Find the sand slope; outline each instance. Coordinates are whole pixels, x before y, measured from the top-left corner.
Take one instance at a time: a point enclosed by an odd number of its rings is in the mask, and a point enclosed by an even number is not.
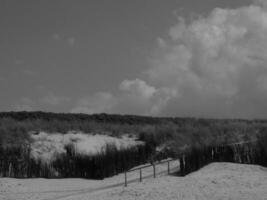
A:
[[[22,200],[26,199],[37,200],[51,199],[74,200],[131,200],[135,199],[166,200],[182,199],[185,200],[200,200],[205,199],[210,200],[222,200],[226,199],[241,200],[267,200],[267,168],[253,165],[244,165],[228,163],[213,163],[185,177],[166,176],[162,176],[155,179],[151,178],[145,180],[141,183],[136,182],[131,184],[126,188],[120,185],[123,181],[123,174],[100,181],[80,179],[16,179],[4,178],[0,179],[0,200]],[[135,173],[128,178],[138,178]],[[115,184],[119,184],[115,187],[108,187]],[[166,169],[163,165],[161,169]]]
[[[176,199],[183,200],[221,200],[225,199],[242,200],[267,200],[267,169],[257,166],[226,163],[213,163],[196,172],[184,177],[175,177],[167,176],[159,178],[155,180],[152,179],[142,183],[134,185],[125,189],[117,189],[113,191],[105,193],[96,194],[89,199],[100,200],[115,200],[124,199],[131,200],[136,199],[165,200],[172,200]]]

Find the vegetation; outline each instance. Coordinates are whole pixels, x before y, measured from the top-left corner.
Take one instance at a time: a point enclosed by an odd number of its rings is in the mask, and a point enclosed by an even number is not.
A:
[[[95,133],[108,134],[114,136],[119,136],[126,133],[136,135],[144,140],[154,140],[155,145],[161,144],[167,141],[175,141],[175,145],[180,147],[197,143],[201,145],[210,143],[217,144],[233,142],[243,140],[255,139],[260,134],[266,130],[267,126],[267,121],[261,120],[233,120],[225,119],[221,120],[211,119],[181,118],[162,118],[122,115],[117,115],[97,114],[93,115],[79,114],[62,114],[39,112],[2,112],[0,115],[0,144],[4,145],[17,143],[20,144],[25,140],[30,140],[28,132],[39,131],[66,133],[71,130],[80,131],[87,133]]]
[[[77,153],[71,145],[65,147],[67,153],[65,154],[56,155],[52,162],[44,162],[43,160],[33,159],[30,155],[30,146],[21,146],[0,148],[0,154],[2,155],[2,159],[0,159],[0,177],[13,177],[22,178],[37,177],[56,178],[76,177],[96,179],[102,179],[105,177],[109,177],[129,169],[137,165],[142,164],[147,161],[152,152],[147,145],[141,145],[122,150],[118,150],[115,145],[107,145],[103,152],[93,155],[86,155]]]
[[[180,169],[179,175],[183,176],[188,174],[199,169],[204,166],[212,162],[230,162],[246,164],[255,164],[267,167],[267,149],[266,147],[267,143],[262,143],[262,141],[258,140],[259,141],[240,144],[225,145],[217,146],[197,147],[199,148],[193,147],[188,153],[181,155],[180,160]]]
[[[183,153],[187,153],[188,157],[183,159],[187,163],[196,163],[191,165],[190,169],[183,166],[185,169],[184,173],[195,170],[203,165],[215,160],[234,161],[235,154],[233,152],[238,149],[225,148],[225,153],[218,154],[220,158],[211,157],[211,153],[215,147],[222,146],[230,143],[242,141],[253,141],[260,137],[259,143],[254,158],[263,153],[267,154],[267,121],[262,120],[220,119],[172,118],[162,118],[122,115],[117,115],[97,114],[93,115],[79,114],[62,114],[39,112],[4,112],[0,114],[0,176],[33,177],[72,177],[101,178],[113,175],[134,166],[145,162],[151,159],[160,159],[169,156],[179,157]],[[52,133],[58,132],[63,134],[73,130],[91,134],[106,134],[112,136],[118,137],[124,134],[129,134],[134,135],[141,140],[145,142],[146,146],[119,151],[115,148],[111,146],[106,147],[108,153],[104,153],[94,156],[85,156],[73,152],[71,147],[66,147],[68,150],[66,155],[57,157],[51,165],[47,165],[38,161],[32,159],[29,155],[28,145],[32,143],[30,134],[41,131]],[[241,147],[238,152],[242,152]]]

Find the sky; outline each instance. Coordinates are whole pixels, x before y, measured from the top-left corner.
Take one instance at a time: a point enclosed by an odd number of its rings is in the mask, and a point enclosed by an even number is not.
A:
[[[200,1],[190,0],[92,0],[88,1],[76,0],[0,0],[0,111],[34,111],[38,110],[56,112],[87,113],[107,113],[164,116],[220,118],[267,118],[267,0],[204,0]]]

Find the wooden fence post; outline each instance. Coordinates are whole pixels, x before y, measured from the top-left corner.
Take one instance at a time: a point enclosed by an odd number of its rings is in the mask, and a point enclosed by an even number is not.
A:
[[[127,187],[127,172],[125,172],[125,187]]]
[[[168,166],[168,176],[170,173],[170,161],[167,162]]]
[[[155,164],[153,164],[153,173],[155,179],[156,177],[156,173]]]
[[[140,182],[142,182],[142,168],[140,168]]]
[[[168,160],[161,162],[155,163],[151,163],[151,165],[148,165],[127,171],[124,172],[125,180],[124,186],[127,187],[128,183],[127,176],[127,172],[138,171],[139,169],[139,181],[142,182],[143,180],[143,178],[142,169],[147,168],[152,166],[153,168],[153,177],[156,178],[156,165],[160,164],[164,164],[167,163],[167,170],[169,175],[171,173],[171,169],[170,162],[175,161],[173,160],[177,160],[179,159],[174,159],[172,160]],[[183,159],[185,158],[180,158]]]

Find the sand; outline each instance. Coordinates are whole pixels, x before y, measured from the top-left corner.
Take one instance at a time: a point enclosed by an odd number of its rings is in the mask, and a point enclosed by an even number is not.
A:
[[[137,181],[130,183],[127,188],[123,186],[124,175],[122,174],[99,181],[82,179],[22,179],[0,178],[0,200],[46,200],[50,199],[75,200],[132,200],[136,199],[165,200],[172,200],[176,199],[187,200],[203,200],[201,199],[222,200],[230,199],[237,200],[267,200],[267,168],[254,165],[247,165],[228,163],[213,163],[185,177],[179,177],[172,175],[163,174],[159,175],[155,179],[151,177],[146,179],[141,183]],[[129,181],[138,178],[138,172],[128,175]],[[167,169],[165,164],[157,167],[157,172],[162,172]],[[152,169],[148,169],[143,173],[146,175],[152,174]],[[175,163],[171,166],[173,167],[178,164]]]

